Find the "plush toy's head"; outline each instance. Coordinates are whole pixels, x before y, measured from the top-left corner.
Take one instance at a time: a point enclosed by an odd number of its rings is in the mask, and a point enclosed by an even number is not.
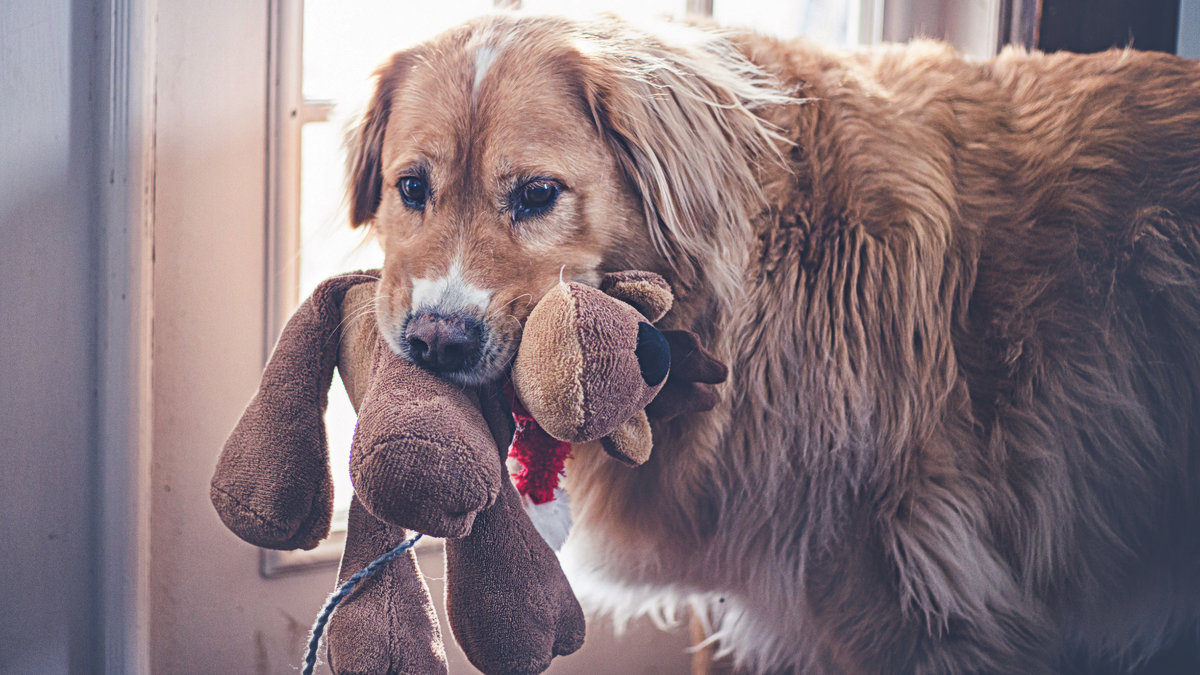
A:
[[[635,427],[644,427],[646,436],[637,449],[614,452],[610,443],[604,445],[613,455],[630,464],[640,464],[649,456],[649,427],[639,414],[663,387],[671,366],[671,350],[665,337],[652,325],[670,309],[673,298],[668,285],[660,276],[651,273],[629,272],[607,276],[601,290],[573,282],[562,282],[541,299],[528,318],[519,351],[512,370],[513,385],[519,399],[546,432],[563,442],[580,443],[608,437],[636,416]]]
[[[542,299],[530,314],[512,373],[514,387],[533,417],[554,437],[571,443],[597,440],[641,410],[653,399],[666,379],[670,366],[670,351],[664,336],[649,323],[660,318],[662,311],[653,311],[649,317],[595,288],[572,282],[559,284]],[[653,309],[669,308],[671,297],[667,290]],[[641,283],[650,286],[656,282],[647,280]]]

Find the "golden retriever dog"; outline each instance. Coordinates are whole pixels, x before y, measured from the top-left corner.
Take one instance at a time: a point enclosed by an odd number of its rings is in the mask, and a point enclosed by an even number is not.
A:
[[[1157,657],[1194,639],[1200,607],[1200,65],[1176,57],[1125,50],[1087,56],[1008,50],[989,62],[970,61],[934,41],[845,51],[690,25],[638,28],[611,17],[586,21],[500,13],[479,18],[391,58],[351,142],[351,220],[376,229],[387,259],[376,308],[379,326],[395,351],[467,385],[502,380],[531,306],[562,277],[595,284],[605,271],[645,268],[666,276],[678,297],[665,327],[694,329],[732,369],[717,409],[655,424],[654,455],[644,467],[628,469],[591,447],[577,447],[567,473],[575,525],[562,557],[585,606],[622,616],[692,607],[740,668],[758,672],[852,673],[1123,672],[1156,668]]]

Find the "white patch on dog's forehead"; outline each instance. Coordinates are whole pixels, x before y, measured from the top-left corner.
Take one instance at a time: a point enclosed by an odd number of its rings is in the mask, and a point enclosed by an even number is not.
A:
[[[418,278],[412,280],[412,310],[425,309],[440,313],[449,313],[457,311],[473,311],[481,313],[487,310],[493,291],[480,288],[468,282],[464,276],[461,263],[456,261],[450,267],[444,276],[436,278]]]
[[[483,44],[476,48],[474,56],[474,77],[472,95],[473,101],[478,95],[479,89],[490,68],[494,63],[499,53],[499,48],[492,44]]]

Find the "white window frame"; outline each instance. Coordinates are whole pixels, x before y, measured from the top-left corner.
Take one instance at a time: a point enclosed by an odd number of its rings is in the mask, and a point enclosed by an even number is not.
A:
[[[265,229],[267,238],[265,332],[262,358],[265,363],[283,326],[295,308],[299,282],[301,169],[301,132],[306,123],[327,121],[335,105],[330,101],[305,98],[303,94],[303,0],[270,0],[269,11],[267,106],[267,204]],[[337,528],[311,551],[282,551],[262,549],[260,556],[260,573],[267,578],[339,564],[345,541],[345,529]]]

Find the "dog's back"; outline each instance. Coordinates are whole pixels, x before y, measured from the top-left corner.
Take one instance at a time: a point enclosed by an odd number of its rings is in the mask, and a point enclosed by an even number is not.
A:
[[[994,137],[1008,169],[963,161],[960,194],[967,266],[974,262],[974,283],[956,298],[959,314],[953,325],[954,347],[969,394],[975,436],[989,457],[979,480],[1004,480],[1002,515],[991,515],[996,541],[1026,591],[1037,594],[1064,642],[1064,659],[1090,672],[1101,663],[1132,664],[1171,642],[1178,634],[1195,631],[1200,585],[1197,544],[1200,488],[1200,185],[1200,66],[1161,54],[1113,51],[1095,56],[1004,54],[989,67],[1003,101],[993,109],[1004,115],[979,140]],[[969,175],[977,167],[1001,180]]]
[[[874,375],[888,388],[876,427],[894,425],[892,438],[877,435],[873,470],[886,466],[892,475],[877,485],[884,553],[900,571],[900,596],[930,619],[982,643],[964,651],[942,641],[897,637],[892,649],[913,644],[915,662],[935,671],[1036,665],[1043,648],[1055,659],[1135,662],[1195,625],[1200,576],[1197,564],[1200,382],[1200,66],[1174,57],[1118,50],[1090,57],[1008,52],[989,64],[966,64],[943,48],[920,44],[876,53],[862,60],[878,88],[854,102],[875,125],[873,143],[857,139],[861,155],[829,162],[853,187],[839,210],[864,231],[863,251],[881,245],[887,253],[864,267],[881,275],[875,301],[909,308],[872,308],[887,323],[874,345]],[[838,94],[833,95],[828,118],[839,125]],[[955,539],[979,535],[987,542],[982,549]],[[842,628],[871,635],[870,625]]]
[[[1022,672],[1135,665],[1197,626],[1200,603],[1200,87],[1200,65],[1173,57],[1125,51],[1089,56],[1006,53],[988,63],[970,63],[935,42],[886,47],[851,55],[827,54],[803,45],[743,36],[742,50],[809,102],[764,110],[762,116],[791,141],[786,167],[765,166],[759,175],[768,201],[747,242],[753,284],[716,326],[714,338],[734,364],[729,406],[695,424],[657,428],[656,465],[636,479],[581,470],[581,492],[604,491],[610,503],[636,502],[653,525],[581,520],[589,534],[620,532],[630,550],[596,553],[588,566],[628,582],[721,590],[722,633],[752,666],[772,671],[787,667],[838,672]]]

